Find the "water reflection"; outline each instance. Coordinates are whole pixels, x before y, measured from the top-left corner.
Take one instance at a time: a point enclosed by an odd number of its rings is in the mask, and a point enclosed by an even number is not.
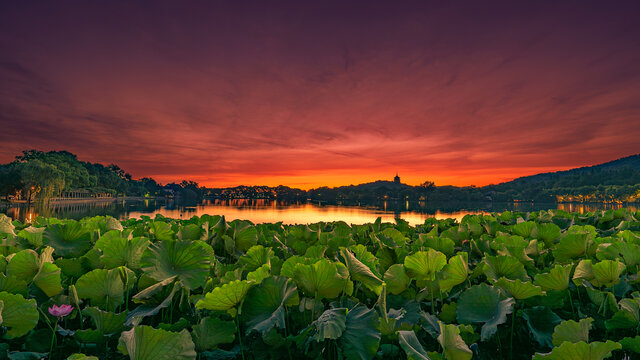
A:
[[[134,201],[128,200],[64,203],[59,203],[44,207],[8,207],[0,210],[13,218],[29,222],[40,216],[79,219],[87,216],[108,215],[121,219],[144,215],[154,217],[157,213],[167,217],[187,219],[195,215],[200,216],[204,214],[225,215],[227,219],[247,219],[255,223],[276,222],[281,221],[286,224],[307,223],[341,220],[351,224],[361,224],[374,221],[379,216],[384,221],[392,222],[396,218],[401,218],[414,225],[423,223],[425,219],[432,217],[439,219],[448,218],[460,219],[468,214],[484,214],[492,212],[513,211],[533,211],[555,209],[584,213],[597,210],[622,208],[622,204],[544,204],[522,203],[439,203],[396,201],[385,201],[378,204],[347,203],[327,204],[305,202],[294,203],[256,199],[238,199],[234,200],[208,200],[198,203],[178,203],[173,201],[155,200]],[[636,212],[637,206],[627,206]]]

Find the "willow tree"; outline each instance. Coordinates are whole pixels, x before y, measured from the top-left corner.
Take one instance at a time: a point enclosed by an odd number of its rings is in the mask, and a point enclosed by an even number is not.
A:
[[[65,183],[65,175],[55,165],[47,164],[42,161],[37,159],[33,159],[24,163],[20,164],[20,171],[23,187],[23,195],[25,192],[28,203],[36,199],[44,202],[60,193],[64,189]]]

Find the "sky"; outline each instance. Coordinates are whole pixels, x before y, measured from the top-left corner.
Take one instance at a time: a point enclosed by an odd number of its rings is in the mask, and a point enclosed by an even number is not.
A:
[[[207,186],[282,185],[303,188],[356,184],[380,179],[391,180],[397,172],[405,183],[416,185],[430,179],[438,185],[485,185],[533,174],[595,164],[640,152],[640,3],[632,1],[453,1],[449,2],[295,1],[155,1],[4,1],[0,5],[0,163],[9,162],[24,149],[69,150],[85,161],[117,164],[136,177],[150,176],[162,183],[190,179]]]

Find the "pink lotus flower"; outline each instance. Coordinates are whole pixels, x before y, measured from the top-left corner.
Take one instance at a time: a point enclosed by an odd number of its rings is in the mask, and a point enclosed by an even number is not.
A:
[[[67,316],[71,313],[74,308],[73,306],[66,304],[64,304],[60,306],[54,305],[53,306],[48,308],[49,313],[54,316],[61,318]]]

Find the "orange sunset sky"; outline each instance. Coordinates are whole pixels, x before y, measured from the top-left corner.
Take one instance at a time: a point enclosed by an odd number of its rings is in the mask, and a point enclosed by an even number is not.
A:
[[[24,149],[69,150],[85,161],[117,164],[136,177],[150,176],[162,183],[190,179],[207,186],[282,185],[305,188],[354,184],[381,179],[391,180],[396,172],[410,185],[432,180],[438,185],[482,185],[507,181],[520,176],[600,163],[640,152],[640,27],[638,2],[585,2],[507,1],[473,2],[305,2],[158,2],[152,7],[127,1],[37,3],[14,1],[0,4],[0,163],[9,162]]]

